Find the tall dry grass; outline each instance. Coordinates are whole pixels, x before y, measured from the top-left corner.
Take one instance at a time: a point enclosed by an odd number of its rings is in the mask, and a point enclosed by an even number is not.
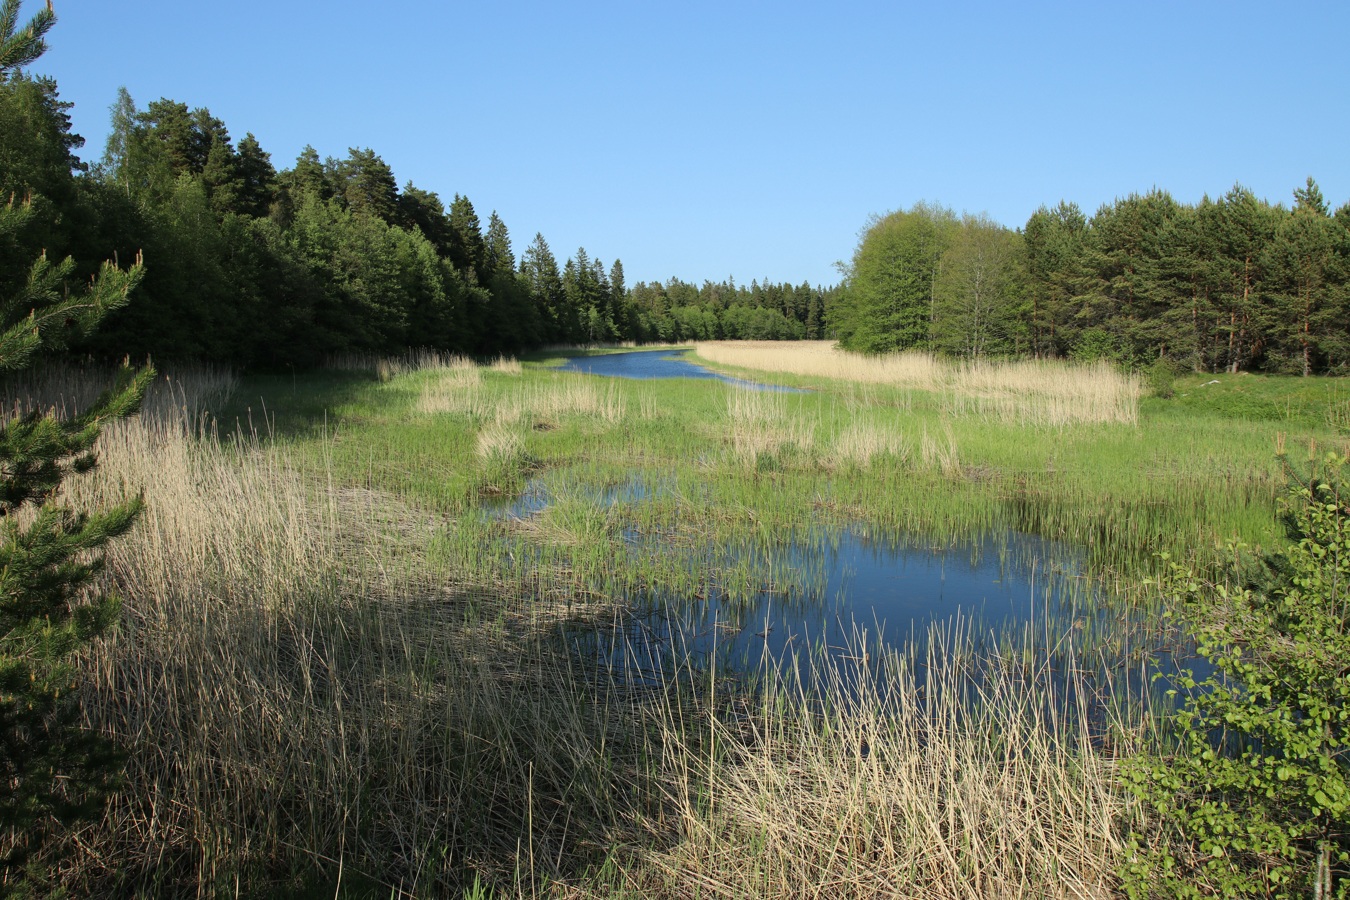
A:
[[[1123,824],[1131,813],[1111,760],[1076,723],[1087,718],[1085,694],[1043,666],[998,665],[977,658],[960,625],[937,628],[917,666],[893,650],[869,660],[865,635],[854,640],[855,666],[822,666],[806,656],[777,666],[756,709],[709,719],[701,731],[667,731],[667,756],[677,767],[680,840],[646,859],[644,889],[681,898],[832,898],[1112,897],[1125,848]]]
[[[831,462],[836,466],[848,466],[864,469],[868,468],[876,461],[886,459],[896,463],[903,463],[908,459],[910,451],[902,433],[896,428],[854,422],[845,427],[835,438],[830,455]]]
[[[81,366],[55,360],[35,369],[9,375],[0,382],[0,409],[7,414],[23,414],[35,411],[51,411],[59,417],[73,416],[91,407],[111,382],[111,373],[102,366]],[[165,422],[198,423],[204,414],[227,403],[237,386],[237,376],[227,368],[205,364],[180,364],[162,369],[147,391],[142,406],[145,415]]]
[[[931,353],[913,352],[872,356],[842,351],[832,342],[724,342],[696,343],[695,354],[712,362],[744,368],[908,388],[938,394],[949,414],[981,416],[1010,424],[1057,427],[1081,423],[1136,423],[1143,390],[1142,380],[1104,363],[1086,365],[1042,360],[958,362],[945,360]]]
[[[422,413],[444,413],[465,415],[479,421],[490,421],[498,424],[555,425],[569,417],[591,418],[613,425],[625,417],[627,406],[621,388],[611,381],[601,384],[598,379],[558,378],[547,381],[514,384],[505,389],[486,383],[482,377],[485,370],[519,375],[519,364],[495,363],[488,367],[474,366],[471,362],[435,372],[421,385],[416,407]]]
[[[578,619],[582,607],[544,598],[515,604],[520,590],[432,564],[426,549],[438,524],[377,493],[334,488],[323,472],[302,471],[282,450],[250,441],[221,442],[195,432],[181,414],[164,420],[151,415],[113,424],[100,441],[100,466],[92,477],[68,481],[67,501],[88,508],[143,489],[147,508],[136,528],[109,549],[107,575],[124,597],[121,625],[82,660],[82,688],[88,723],[128,750],[125,783],[101,821],[73,835],[74,862],[64,874],[75,893],[190,895],[234,893],[321,867],[363,872],[394,891],[444,892],[478,872],[508,885],[532,852],[540,874],[567,872],[622,825],[613,800],[641,781],[620,738],[631,719],[621,699],[606,700],[608,688],[578,669],[556,637],[556,623]]]
[[[472,359],[462,355],[425,348],[416,348],[399,355],[391,355],[368,352],[353,351],[330,356],[325,362],[325,368],[347,371],[365,371],[374,372],[382,383],[399,376],[426,370],[453,369],[475,365]]]
[[[764,457],[777,456],[790,451],[809,452],[815,447],[815,423],[802,416],[789,414],[787,395],[732,386],[726,390],[727,403],[725,425],[725,437],[732,459],[753,470]]]

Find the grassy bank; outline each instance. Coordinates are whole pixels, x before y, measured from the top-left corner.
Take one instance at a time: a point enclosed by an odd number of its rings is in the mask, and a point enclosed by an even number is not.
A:
[[[1019,391],[990,400],[999,373],[919,383],[806,372],[782,376],[811,394],[752,394],[715,383],[612,381],[551,371],[545,364],[430,359],[365,362],[302,377],[186,379],[104,438],[96,477],[71,483],[75,504],[145,489],[147,517],[111,554],[108,571],[126,596],[122,627],[83,663],[91,725],[115,735],[130,751],[126,785],[102,823],[71,837],[74,862],[63,876],[74,889],[167,895],[318,891],[324,896],[440,896],[487,887],[509,896],[1109,896],[1130,812],[1113,777],[1114,760],[1146,727],[1128,714],[1089,732],[1073,709],[1087,694],[1043,652],[1016,652],[990,666],[959,627],[935,634],[919,659],[858,633],[843,671],[805,652],[747,674],[629,640],[635,601],[755,592],[797,576],[761,554],[709,553],[709,548],[764,548],[845,528],[945,545],[1010,527],[1085,546],[1093,572],[1130,594],[1159,551],[1212,563],[1235,537],[1259,545],[1273,540],[1274,444],[1339,441],[1337,414],[1279,380],[1239,383],[1264,399],[1284,390],[1286,417],[1248,416],[1192,397],[1220,386],[1182,379],[1174,401],[1147,400],[1127,380],[1086,390],[1077,371],[1058,402],[1046,368],[1034,409],[1076,409],[1082,397],[1135,392],[1116,417],[1016,412]],[[509,505],[528,489],[550,502],[510,514]],[[1084,658],[1088,649],[1058,646],[1056,660]],[[219,430],[201,430],[201,410],[216,412]],[[1045,637],[1031,634],[1018,647],[1045,648]]]

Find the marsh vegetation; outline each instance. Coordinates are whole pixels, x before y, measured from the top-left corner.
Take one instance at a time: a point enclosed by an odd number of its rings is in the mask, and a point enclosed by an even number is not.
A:
[[[242,379],[204,370],[162,376],[142,415],[107,429],[96,475],[69,483],[72,504],[89,507],[143,489],[147,508],[137,529],[110,549],[107,576],[125,596],[121,627],[82,658],[88,723],[128,748],[125,784],[100,821],[77,832],[68,883],[77,888],[160,894],[319,887],[353,896],[701,896],[1110,896],[1136,812],[1116,773],[1118,759],[1152,739],[1147,659],[1185,650],[1152,586],[1161,552],[1213,570],[1236,538],[1260,547],[1276,539],[1273,504],[1282,482],[1271,453],[1278,432],[1292,444],[1337,442],[1334,384],[1314,382],[1274,402],[1287,385],[1242,374],[1211,385],[1182,378],[1174,401],[1147,399],[1137,381],[1102,367],[946,365],[928,357],[871,362],[805,346],[699,346],[702,361],[807,390],[757,393],[714,381],[632,381],[556,372],[557,357],[479,365],[460,357],[352,358],[311,376]],[[1007,555],[1040,569],[1023,617],[937,615],[887,622],[840,597],[828,570],[850,545],[885,554]],[[64,369],[13,389],[38,404],[83,403],[80,379]],[[1269,401],[1275,417],[1245,417],[1238,402],[1187,405],[1202,391]]]

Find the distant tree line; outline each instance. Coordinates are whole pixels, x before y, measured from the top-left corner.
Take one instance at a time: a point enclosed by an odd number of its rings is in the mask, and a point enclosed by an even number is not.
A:
[[[845,347],[870,352],[922,347],[970,357],[1004,355],[1111,359],[1133,367],[1161,360],[1201,372],[1252,370],[1304,374],[1350,371],[1350,203],[1332,212],[1312,178],[1293,194],[1293,206],[1272,205],[1238,185],[1221,197],[1186,206],[1159,189],[1102,206],[1090,219],[1072,202],[1039,209],[1020,231],[1012,231],[982,216],[959,216],[939,206],[923,204],[870,221],[846,270],[845,284],[828,312],[832,333]]]
[[[205,109],[162,98],[140,110],[125,89],[119,91],[105,153],[91,166],[75,155],[84,142],[70,131],[69,104],[60,100],[54,80],[17,74],[0,87],[0,197],[30,198],[37,226],[0,248],[0,272],[19,274],[37,253],[82,260],[86,274],[110,255],[129,261],[144,253],[145,275],[130,301],[78,350],[103,356],[206,361],[260,368],[313,365],[334,352],[353,351],[393,352],[422,346],[486,357],[556,343],[732,337],[797,338],[821,332],[825,297],[821,291],[787,286],[688,286],[678,281],[628,290],[621,261],[607,267],[581,249],[561,265],[539,233],[517,257],[506,225],[494,211],[483,224],[469,198],[456,194],[448,205],[435,193],[397,180],[389,165],[371,149],[350,148],[345,158],[321,158],[311,146],[281,172],[251,133],[235,142],[225,124]]]
[[[732,280],[716,283],[705,281],[701,287],[672,278],[664,284],[637,283],[628,294],[636,318],[634,334],[645,340],[671,342],[694,340],[740,339],[753,340],[815,340],[826,336],[825,307],[834,300],[837,289],[813,287],[806,283],[797,286],[753,281],[749,287],[737,285]]]

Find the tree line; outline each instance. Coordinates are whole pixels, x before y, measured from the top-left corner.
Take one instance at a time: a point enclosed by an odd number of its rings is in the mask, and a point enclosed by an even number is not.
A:
[[[832,332],[846,348],[872,352],[921,347],[969,357],[996,355],[1109,359],[1134,367],[1162,361],[1198,372],[1344,373],[1350,366],[1350,202],[1332,213],[1314,179],[1293,193],[1292,207],[1268,203],[1239,184],[1222,196],[1187,206],[1158,189],[1105,204],[1090,219],[1072,202],[1038,209],[1021,230],[1010,230],[984,216],[958,215],[940,205],[924,204],[870,220],[845,271],[845,282],[828,314]]]
[[[345,351],[397,352],[410,347],[427,347],[485,357],[551,344],[729,337],[798,338],[821,332],[825,294],[806,286],[709,284],[698,290],[677,280],[628,289],[620,260],[607,266],[581,248],[561,265],[541,233],[517,257],[506,224],[494,211],[484,224],[468,197],[456,194],[449,203],[408,181],[400,187],[390,166],[370,148],[350,148],[345,158],[323,158],[308,146],[290,168],[279,170],[251,132],[237,141],[209,109],[163,98],[140,109],[123,88],[111,110],[111,130],[102,158],[88,165],[76,153],[85,142],[71,131],[69,104],[60,100],[55,81],[16,72],[0,86],[0,197],[15,197],[33,207],[31,227],[0,249],[3,273],[19,273],[36,254],[75,258],[88,276],[102,260],[145,258],[145,274],[130,301],[76,349],[102,356],[206,361],[258,368],[306,367]]]

